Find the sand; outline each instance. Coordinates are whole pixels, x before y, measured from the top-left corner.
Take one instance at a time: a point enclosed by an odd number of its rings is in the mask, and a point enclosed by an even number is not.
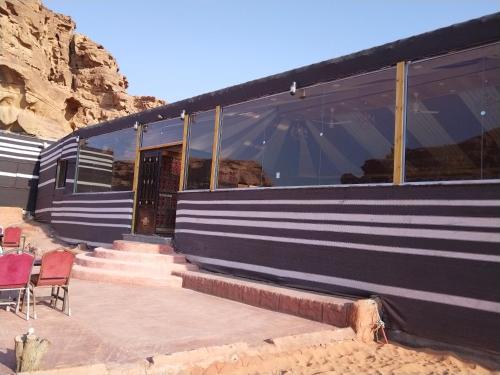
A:
[[[195,366],[186,370],[186,374],[197,375],[212,375],[216,374],[231,375],[257,374],[282,375],[306,375],[321,374],[338,375],[361,374],[387,375],[392,374],[420,374],[424,375],[453,374],[500,374],[500,372],[489,370],[476,364],[462,360],[449,353],[415,350],[392,344],[381,345],[373,343],[369,344],[351,341],[346,341],[326,345],[319,347],[307,348],[286,353],[249,357],[241,356],[232,363],[215,362],[207,367],[201,367]]]

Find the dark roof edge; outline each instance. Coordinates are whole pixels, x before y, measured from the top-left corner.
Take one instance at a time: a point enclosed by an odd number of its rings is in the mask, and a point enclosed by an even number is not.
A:
[[[448,26],[343,56],[232,86],[140,112],[83,128],[76,131],[82,138],[130,127],[136,121],[143,123],[158,121],[158,115],[168,118],[177,117],[183,109],[190,113],[212,109],[217,105],[225,106],[265,96],[287,91],[293,81],[297,82],[298,88],[376,70],[393,65],[400,61],[418,60],[493,42],[500,40],[500,11],[489,15]]]

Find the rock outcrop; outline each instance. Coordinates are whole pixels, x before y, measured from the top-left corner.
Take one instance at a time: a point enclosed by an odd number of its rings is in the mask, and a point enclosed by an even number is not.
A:
[[[120,74],[116,60],[100,45],[83,35],[75,33],[75,24],[70,17],[55,13],[43,6],[40,0],[0,0],[0,129],[26,133],[47,138],[60,138],[74,129],[165,104],[163,101],[150,96],[132,96],[126,93],[128,83],[126,77]]]

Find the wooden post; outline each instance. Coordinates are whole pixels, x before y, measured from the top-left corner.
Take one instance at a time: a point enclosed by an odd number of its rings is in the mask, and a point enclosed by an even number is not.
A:
[[[138,187],[139,175],[140,157],[140,153],[142,138],[142,132],[143,128],[142,124],[138,124],[138,127],[136,135],[136,148],[135,153],[134,172],[133,187],[132,189],[134,193],[132,218],[131,233],[135,232],[136,209],[137,203]]]
[[[49,348],[50,344],[48,340],[40,338],[33,334],[33,330],[31,329],[27,334],[16,336],[14,340],[15,342],[16,368],[16,372],[25,372],[38,371],[43,357]]]
[[[217,158],[219,147],[219,130],[221,115],[221,105],[216,106],[215,115],[214,136],[213,140],[212,155],[211,171],[210,180],[210,191],[214,191],[216,187],[217,181],[217,175],[216,177],[217,168],[218,156]]]
[[[189,119],[189,115],[186,114],[184,120],[183,141],[182,149],[181,162],[181,169],[179,183],[179,191],[183,191],[184,189],[185,180],[186,172],[186,162],[188,139],[188,131]]]
[[[394,158],[393,181],[394,185],[400,185],[404,180],[404,167],[403,163],[404,147],[405,147],[404,140],[405,109],[406,105],[406,65],[404,61],[397,63],[396,70],[396,94],[395,117],[394,149]]]

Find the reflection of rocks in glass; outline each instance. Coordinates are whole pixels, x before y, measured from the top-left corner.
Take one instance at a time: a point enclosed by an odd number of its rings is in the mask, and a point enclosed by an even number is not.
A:
[[[500,178],[500,128],[495,128],[481,135],[473,137],[460,143],[431,147],[423,147],[405,150],[406,165],[405,174],[407,181],[450,180],[460,179],[469,180],[473,179]],[[366,160],[361,168],[364,173],[360,178],[350,173],[342,175],[341,184],[377,183],[392,182],[393,164],[393,157],[392,153],[383,159],[372,159]]]
[[[410,181],[421,180],[473,179],[488,178],[496,178],[500,177],[500,128],[495,128],[484,133],[483,136],[479,135],[459,143],[432,147],[424,147],[406,150],[406,175]]]
[[[134,173],[134,161],[114,161],[113,164],[112,180],[112,184],[113,190],[123,190],[132,189],[132,184]]]
[[[263,174],[263,169],[261,164],[254,160],[222,160],[219,165],[219,187],[222,188],[251,187],[268,187],[272,186],[272,182],[268,177]]]
[[[189,189],[209,189],[210,185],[211,166],[212,160],[210,159],[202,159],[191,157],[189,158],[188,175],[187,183]]]
[[[365,174],[363,176],[359,177],[354,176],[352,173],[346,173],[341,176],[341,184],[349,184],[372,183],[388,183],[392,182],[393,166],[393,157],[392,153],[384,159],[370,159],[365,161],[361,168]]]

